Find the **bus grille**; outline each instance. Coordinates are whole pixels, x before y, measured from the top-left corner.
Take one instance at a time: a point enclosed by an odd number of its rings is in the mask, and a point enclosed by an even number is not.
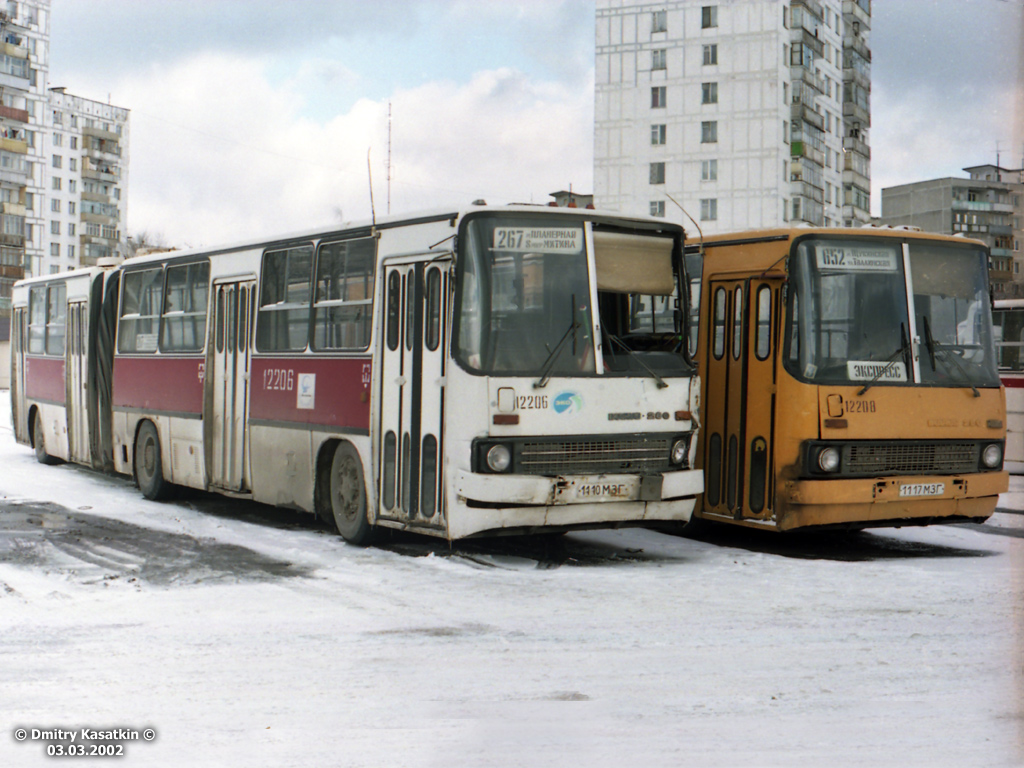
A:
[[[845,465],[846,473],[871,475],[897,473],[928,474],[945,474],[977,471],[979,445],[975,442],[944,442],[940,443],[903,443],[851,445]]]
[[[517,471],[527,474],[543,475],[616,473],[649,474],[664,472],[681,468],[670,466],[669,455],[673,437],[669,436],[659,437],[619,439],[567,439],[559,441],[525,441],[517,445]]]

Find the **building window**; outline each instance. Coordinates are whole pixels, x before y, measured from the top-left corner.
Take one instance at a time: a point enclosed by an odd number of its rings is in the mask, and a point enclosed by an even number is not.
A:
[[[717,159],[712,159],[710,160],[703,160],[701,164],[701,181],[716,181],[718,177],[717,174]]]
[[[661,146],[666,144],[667,132],[667,126],[664,124],[655,124],[651,126],[651,144],[657,146]]]
[[[76,191],[77,184],[76,180],[72,179],[70,180],[69,181],[69,190],[71,193],[75,193]]]
[[[77,158],[69,158],[69,170],[73,172],[77,172]]]
[[[660,10],[652,12],[652,33],[667,32],[667,10]]]
[[[702,6],[702,21],[701,25],[702,29],[714,28],[718,27],[717,6]]]
[[[718,44],[709,44],[703,46],[703,65],[718,65]]]
[[[76,214],[76,201],[69,201],[68,208],[68,212],[72,215]]]
[[[61,179],[58,177],[52,177],[52,189],[58,191],[62,189]]]
[[[52,168],[62,168],[62,157],[59,155],[52,155]]]
[[[717,121],[703,121],[701,124],[701,143],[717,143]]]
[[[665,162],[656,162],[654,163],[650,163],[650,184],[665,184]]]
[[[700,203],[701,209],[700,218],[704,221],[713,221],[717,220],[717,199],[701,199]]]
[[[717,104],[718,102],[717,82],[707,82],[702,84],[702,104]]]
[[[61,201],[58,199],[51,199],[51,211],[59,213],[61,209]]]
[[[652,63],[651,70],[667,70],[667,51],[664,49],[656,49],[652,51]]]
[[[656,217],[665,217],[665,201],[650,201],[650,215]]]
[[[652,108],[664,108],[666,105],[666,86],[651,87],[651,104]]]
[[[70,148],[73,149],[77,149],[78,147],[78,138],[74,136],[70,138]]]
[[[50,257],[59,257],[59,244],[53,242],[50,246]]]
[[[62,134],[58,133],[53,133],[52,140],[53,146],[58,147],[63,146],[63,138]]]
[[[76,234],[76,227],[75,223],[69,223],[68,226],[68,235],[71,236],[75,236]]]
[[[67,245],[68,258],[73,260],[75,257],[75,245]],[[69,232],[69,234],[73,234],[73,232]]]
[[[51,221],[51,234],[58,235],[60,234],[60,221]]]

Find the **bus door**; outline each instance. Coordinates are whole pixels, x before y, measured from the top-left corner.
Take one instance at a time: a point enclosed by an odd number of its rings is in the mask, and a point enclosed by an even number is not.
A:
[[[87,380],[88,376],[87,360],[88,354],[88,307],[85,301],[68,302],[66,350],[67,419],[69,448],[69,460],[91,465],[89,429]]]
[[[27,350],[26,329],[26,322],[27,310],[23,308],[17,308],[13,310],[11,333],[11,358],[12,362],[11,391],[11,403],[15,437],[17,441],[26,444],[30,443],[25,386],[25,363],[24,356]]]
[[[705,480],[704,511],[737,519],[771,519],[773,507],[773,447],[774,429],[776,334],[781,281],[777,279],[748,278],[735,280],[711,280],[706,312],[710,312],[706,368]]]
[[[443,505],[443,435],[448,305],[451,257],[384,262],[385,311],[380,380],[380,437],[378,449],[379,516],[412,525],[444,528],[445,512]]]
[[[230,491],[243,492],[248,489],[248,434],[245,427],[249,389],[252,303],[255,292],[255,280],[216,282],[213,287],[214,309],[205,375],[206,396],[203,401],[210,412],[203,415],[207,428],[204,432],[209,482],[211,486]]]

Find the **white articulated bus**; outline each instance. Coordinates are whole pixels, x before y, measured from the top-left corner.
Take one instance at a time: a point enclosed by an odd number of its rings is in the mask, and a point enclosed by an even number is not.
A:
[[[34,445],[41,459],[53,455],[135,475],[145,496],[158,499],[178,484],[320,513],[352,543],[365,543],[377,527],[407,529],[451,539],[481,534],[648,524],[688,520],[703,485],[695,460],[700,385],[686,348],[687,316],[682,228],[660,219],[631,218],[589,210],[481,207],[318,231],[214,250],[162,253],[130,259],[115,269],[83,271],[100,282],[90,328],[95,369],[96,430],[110,429],[89,457],[59,445],[75,346],[44,336],[42,349],[26,321],[14,326],[27,334],[12,366],[24,393],[15,410],[18,440]],[[52,297],[29,280],[16,294],[16,317],[50,319],[40,303],[69,299],[80,271],[43,280]],[[53,309],[54,327],[69,317]]]

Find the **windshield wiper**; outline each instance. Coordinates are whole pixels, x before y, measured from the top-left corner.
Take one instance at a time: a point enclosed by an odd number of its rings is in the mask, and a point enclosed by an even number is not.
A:
[[[556,361],[571,335],[575,340],[575,331],[582,326],[576,319],[575,302],[575,296],[571,297],[572,307],[572,319],[569,327],[553,349],[549,349],[549,354],[541,368],[541,378],[532,385],[536,389],[545,387],[550,379],[552,370]]]
[[[627,346],[620,338],[609,332],[606,334],[609,339],[628,353],[637,363],[641,367],[652,377],[656,380],[658,388],[667,388],[669,385],[665,382],[663,378],[646,365],[638,355],[636,355],[636,351]]]
[[[900,328],[901,346],[894,352],[889,357],[885,366],[878,371],[875,376],[856,393],[858,397],[865,394],[868,389],[875,384],[890,370],[897,360],[897,356],[903,356],[906,365],[906,354],[911,345],[911,343],[905,332],[905,325],[901,323]]]
[[[953,372],[953,368],[949,366],[947,362],[952,362],[965,383],[971,388],[974,397],[980,397],[980,392],[971,382],[971,377],[957,357],[947,348],[943,344],[936,342],[931,332],[927,315],[923,315],[922,322],[930,362],[933,370],[936,370],[935,357],[936,352],[942,353],[940,359],[947,363],[945,367],[948,372]]]

